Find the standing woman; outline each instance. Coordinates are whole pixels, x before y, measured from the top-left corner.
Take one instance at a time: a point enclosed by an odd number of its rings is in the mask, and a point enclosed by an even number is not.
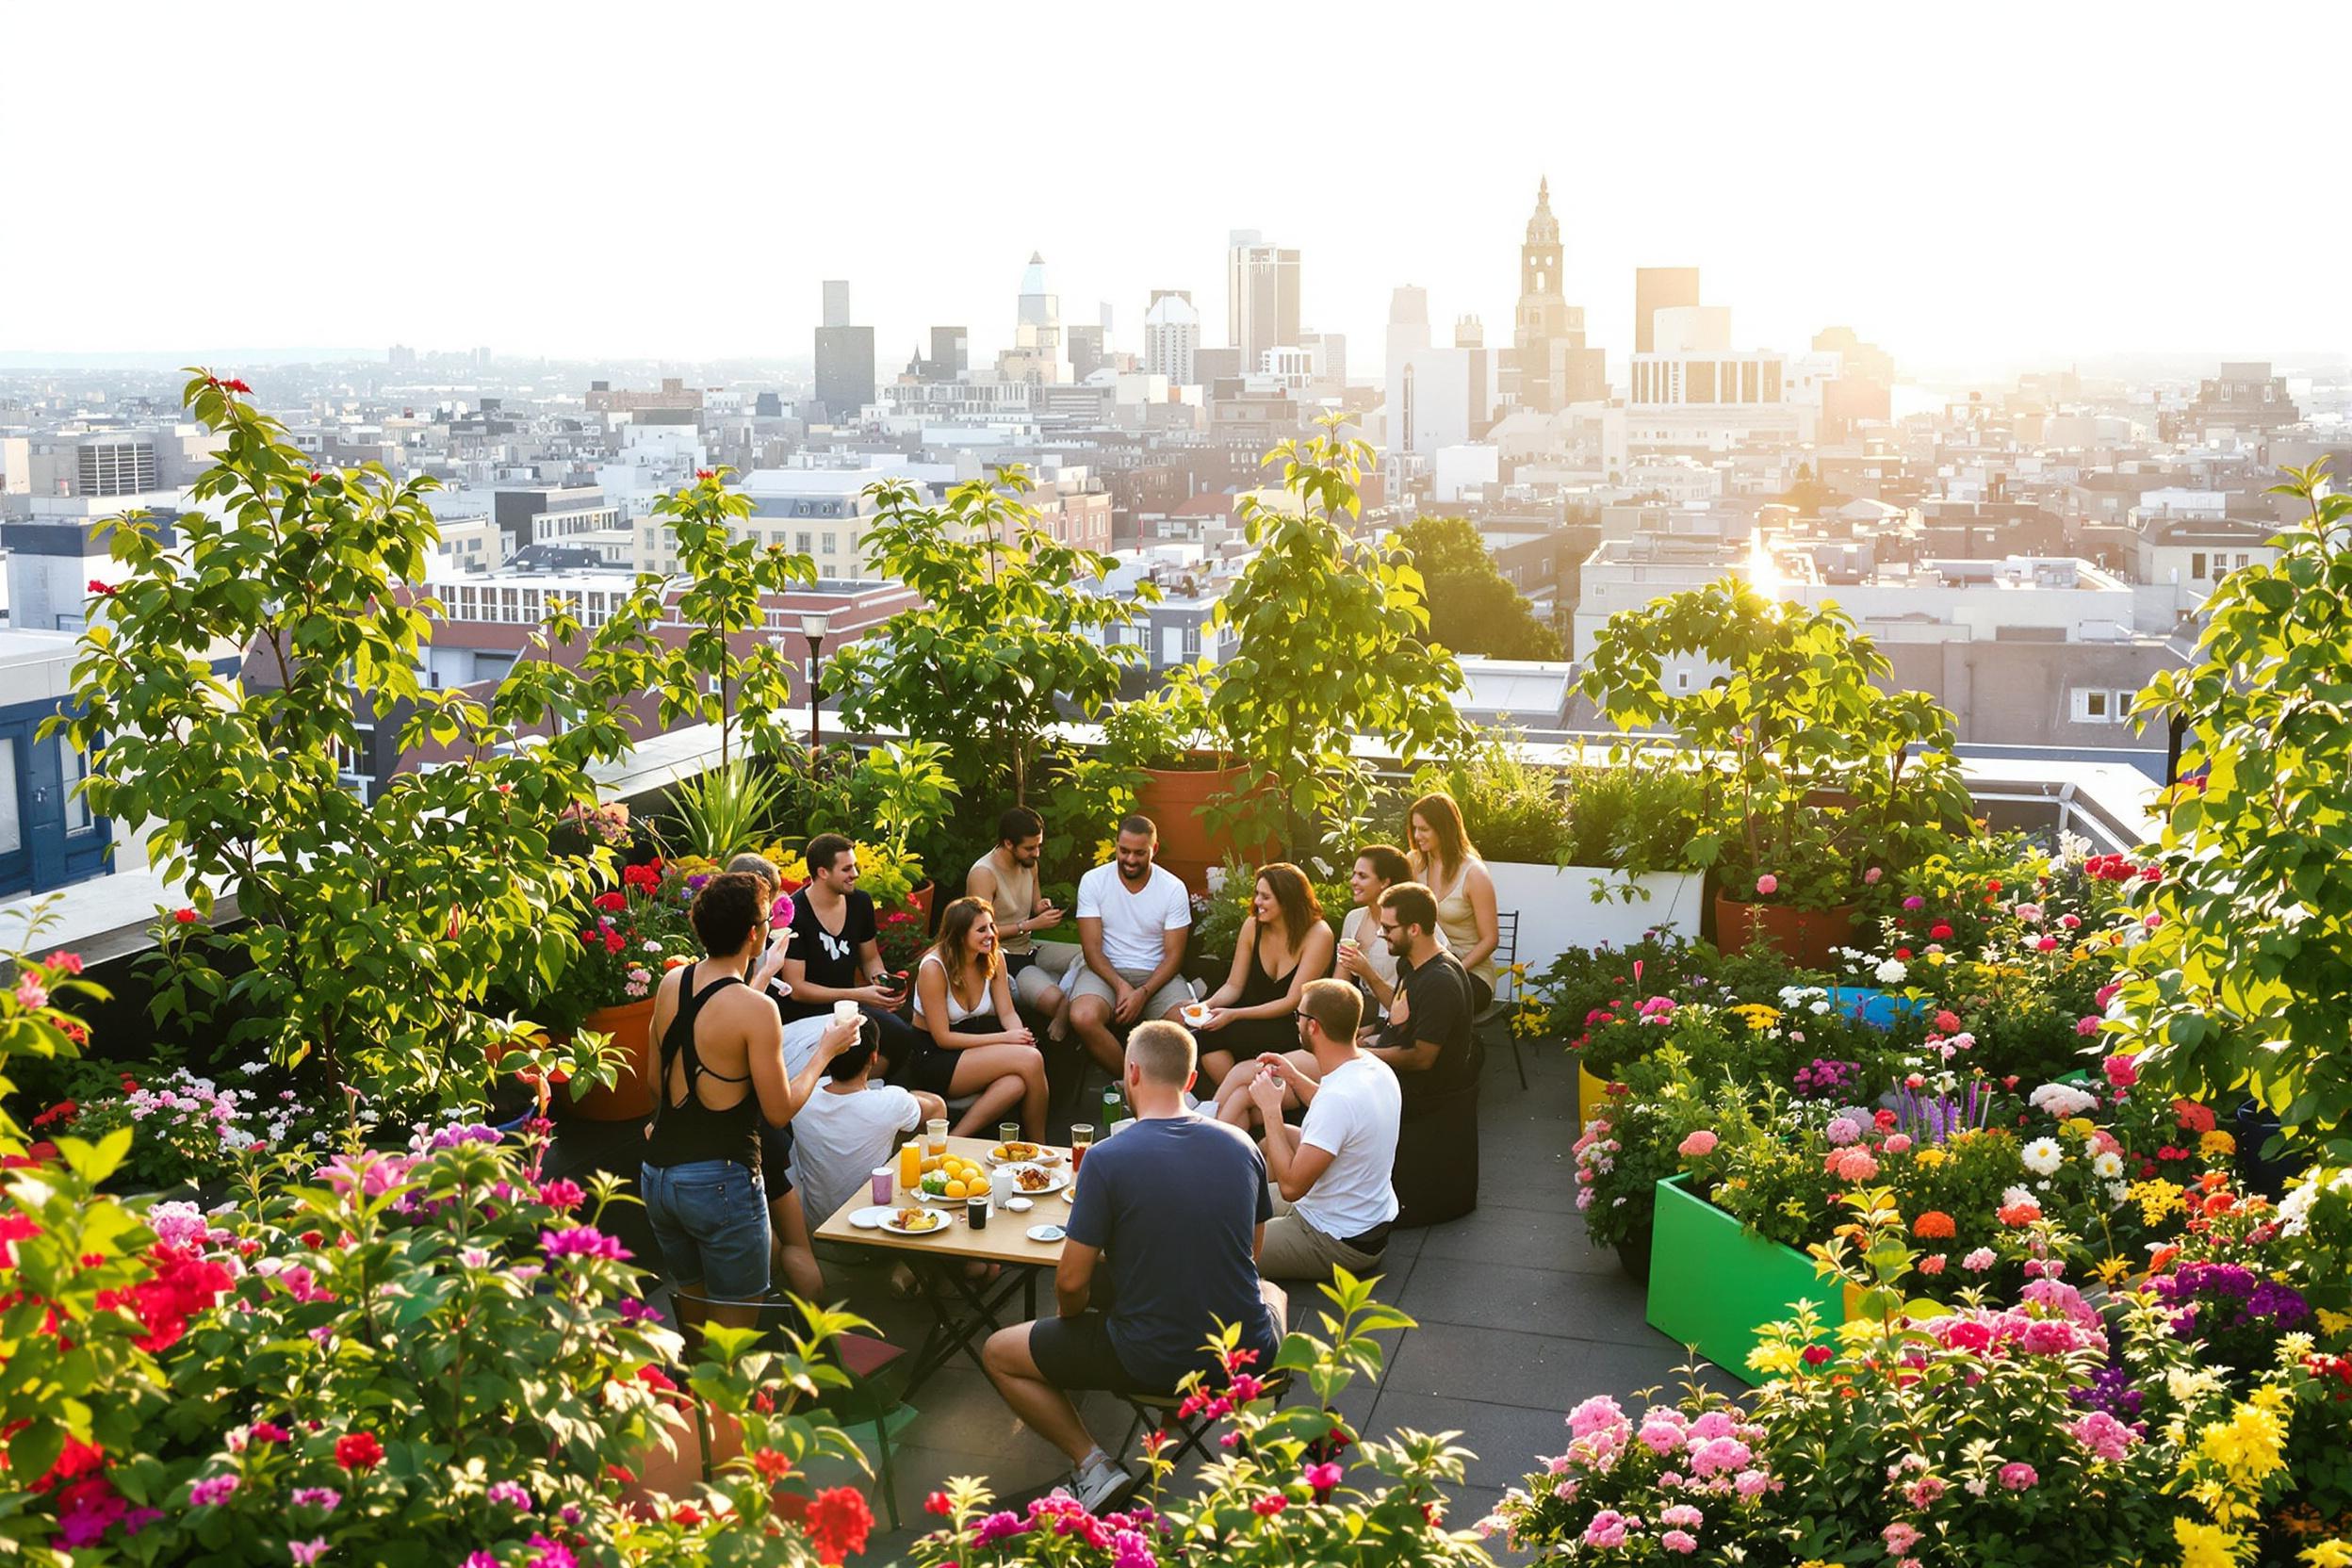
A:
[[[1221,1082],[1238,1059],[1298,1049],[1298,1005],[1305,986],[1331,973],[1336,943],[1307,876],[1292,863],[1275,862],[1261,869],[1256,879],[1250,915],[1242,925],[1229,979],[1203,1001],[1210,1013],[1199,1026],[1200,1069],[1205,1082]]]
[[[1457,802],[1440,790],[1418,798],[1409,809],[1410,864],[1415,878],[1429,890],[1446,944],[1470,976],[1474,1016],[1493,1002],[1500,971],[1494,957],[1500,938],[1496,896],[1491,874],[1468,839]]]
[[[914,1030],[920,1039],[900,1080],[906,1086],[947,1099],[979,1096],[953,1129],[957,1135],[973,1135],[1019,1102],[1024,1136],[1035,1139],[1044,1135],[1049,1100],[1043,1058],[1029,1029],[1019,1022],[1008,971],[1001,956],[993,910],[987,900],[967,895],[951,902],[942,913],[939,938],[920,961],[915,976]]]
[[[731,872],[712,877],[695,896],[689,915],[707,957],[666,972],[656,994],[648,1038],[646,1075],[658,1087],[641,1170],[641,1190],[668,1279],[677,1288],[680,1326],[693,1332],[707,1319],[735,1326],[756,1326],[758,1306],[704,1307],[705,1299],[757,1304],[771,1286],[771,1234],[762,1162],[761,1122],[779,1126],[791,1121],[833,1057],[858,1037],[854,1024],[829,1028],[797,1079],[787,1079],[782,1054],[782,1026],[773,1001],[743,984],[746,972],[767,946],[769,901],[758,877]]]

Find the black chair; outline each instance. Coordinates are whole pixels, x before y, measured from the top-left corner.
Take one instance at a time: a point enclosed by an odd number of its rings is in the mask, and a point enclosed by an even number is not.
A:
[[[1474,1074],[1462,1086],[1409,1101],[1400,1121],[1392,1181],[1400,1207],[1396,1228],[1413,1229],[1446,1222],[1475,1211],[1478,1187],[1478,1075]]]
[[[1504,1020],[1522,1091],[1529,1087],[1521,1044],[1516,1031],[1509,1027],[1508,1019],[1522,998],[1520,984],[1510,969],[1516,961],[1516,942],[1521,914],[1516,910],[1497,913],[1498,942],[1494,955],[1499,972],[1495,993],[1490,1004],[1476,1016],[1475,1027],[1482,1029],[1498,1020]]]

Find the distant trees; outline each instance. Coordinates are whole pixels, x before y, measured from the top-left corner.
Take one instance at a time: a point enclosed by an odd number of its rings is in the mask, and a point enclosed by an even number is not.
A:
[[[1564,655],[1558,634],[1539,618],[1515,587],[1502,578],[1474,523],[1460,517],[1424,516],[1396,531],[1396,542],[1410,550],[1424,581],[1431,640],[1453,652],[1518,660],[1559,660]]]

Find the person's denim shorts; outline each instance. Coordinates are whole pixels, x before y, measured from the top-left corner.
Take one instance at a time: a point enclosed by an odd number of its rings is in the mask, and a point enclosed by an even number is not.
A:
[[[717,1300],[745,1301],[764,1298],[771,1282],[770,1227],[762,1176],[737,1161],[710,1160],[666,1167],[641,1167],[641,1191],[662,1255],[662,1271],[673,1285],[686,1286]]]

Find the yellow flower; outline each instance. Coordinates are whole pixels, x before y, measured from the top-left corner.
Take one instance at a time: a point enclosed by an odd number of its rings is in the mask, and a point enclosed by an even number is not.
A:
[[[2251,1491],[2282,1465],[2286,1428],[2277,1410],[2285,1398],[2284,1391],[2272,1384],[2258,1390],[2225,1421],[2207,1423],[2201,1429],[2198,1452],[2220,1467],[2233,1490]]]
[[[2214,1526],[2177,1517],[2174,1524],[2176,1538],[2181,1549],[2180,1568],[2234,1568],[2243,1538]]]
[[[1793,1373],[1800,1364],[1799,1351],[1788,1343],[1760,1344],[1751,1350],[1747,1358],[1747,1364],[1751,1369],[1769,1376],[1784,1376]]]
[[[2077,1138],[2088,1138],[2095,1132],[2095,1124],[2088,1119],[2080,1117],[2067,1119],[2060,1123],[2060,1130]]]
[[[2340,1539],[2332,1539],[2305,1549],[2301,1557],[2309,1568],[2352,1568],[2352,1545]]]
[[[2096,1266],[2093,1272],[2101,1284],[2111,1287],[2130,1273],[2132,1266],[2131,1262],[2123,1257],[2111,1255]]]
[[[2182,1187],[2159,1178],[2132,1184],[2128,1190],[2128,1197],[2141,1204],[2144,1223],[2151,1227],[2157,1225],[2168,1215],[2182,1207]]]
[[[2317,1315],[2322,1332],[2330,1335],[2334,1335],[2352,1329],[2352,1315],[2322,1308]]]
[[[2236,1148],[2233,1135],[2217,1129],[2203,1134],[2199,1140],[2199,1150],[2205,1156],[2217,1158],[2233,1155]]]
[[[1915,1159],[1917,1164],[1931,1168],[1935,1168],[1944,1163],[1949,1156],[1943,1148],[1936,1146],[1931,1146],[1918,1151]]]

